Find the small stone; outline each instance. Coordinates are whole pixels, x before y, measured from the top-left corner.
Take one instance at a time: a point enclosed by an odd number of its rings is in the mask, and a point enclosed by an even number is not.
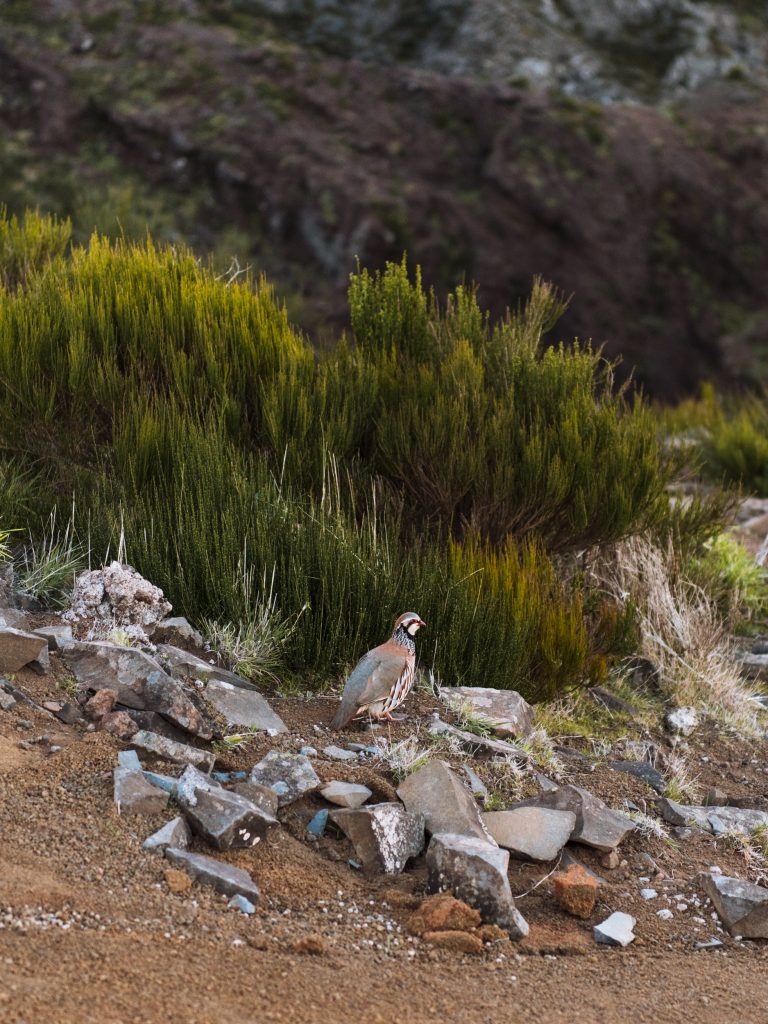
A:
[[[326,948],[324,939],[319,934],[312,934],[300,938],[293,941],[290,948],[294,953],[317,956],[324,955]]]
[[[463,730],[443,721],[435,715],[429,725],[429,734],[435,736],[446,736],[457,742],[462,749],[473,755],[481,752],[503,757],[516,758],[524,762],[529,761],[529,756],[520,748],[506,741],[492,738]]]
[[[259,890],[250,875],[242,869],[207,856],[191,853],[187,851],[169,847],[165,851],[165,856],[173,863],[180,865],[195,881],[212,886],[217,891],[229,896],[241,894],[256,904],[259,899]]]
[[[239,894],[237,894],[228,901],[228,907],[238,911],[246,915],[251,915],[255,913],[256,907],[250,900]]]
[[[452,952],[473,955],[477,955],[484,952],[483,940],[479,935],[464,931],[434,931],[426,932],[422,935],[422,939],[434,947]]]
[[[730,801],[727,793],[723,790],[717,787],[712,787],[707,792],[703,801],[703,805],[708,807],[717,806],[717,807],[729,805]]]
[[[591,915],[596,903],[598,884],[580,865],[571,864],[566,871],[555,874],[553,878],[555,897],[560,906],[572,915],[585,919]]]
[[[99,723],[102,730],[111,734],[124,741],[130,741],[139,730],[137,725],[126,711],[112,711],[102,716]]]
[[[204,644],[204,640],[200,633],[191,625],[185,617],[179,616],[164,619],[157,624],[152,635],[155,642],[170,644],[188,643],[202,650]]]
[[[635,938],[633,931],[636,921],[632,916],[622,912],[614,912],[602,923],[594,926],[593,930],[595,939],[598,943],[624,947],[628,946]]]
[[[32,632],[46,640],[49,652],[54,652],[62,650],[66,645],[73,642],[72,627],[67,625],[37,627]]]
[[[704,891],[708,895],[725,927],[731,935],[739,935],[744,938],[753,939],[768,939],[768,889],[764,888],[745,880],[720,874],[714,874],[710,872],[702,876]]]
[[[306,757],[315,757],[319,754],[316,748],[310,745],[305,745],[300,748],[299,753]]]
[[[696,729],[699,723],[698,715],[694,707],[681,707],[668,712],[665,717],[665,725],[670,732],[687,737]]]
[[[556,791],[543,793],[538,796],[518,803],[511,810],[520,807],[545,807],[561,810],[572,811],[576,816],[576,823],[570,837],[571,841],[578,842],[604,852],[608,852],[618,846],[622,841],[635,827],[633,821],[620,813],[609,808],[597,797],[588,791],[573,785],[559,786]]]
[[[177,869],[169,868],[164,871],[164,877],[170,891],[175,894],[182,894],[190,890],[192,885],[192,880],[190,876],[183,871]]]
[[[488,796],[488,789],[472,767],[466,764],[462,764],[462,769],[469,783],[472,794],[483,803]]]
[[[177,816],[145,840],[143,844],[143,849],[163,851],[167,847],[174,847],[180,849],[187,849],[191,841],[191,832],[185,820],[181,817]]]
[[[656,916],[663,920],[669,920],[673,919],[673,912],[668,908],[664,908],[656,912]]]
[[[321,809],[312,818],[307,827],[307,832],[318,837],[322,836],[325,832],[327,825],[329,813],[328,809]]]
[[[657,890],[650,888],[644,888],[640,890],[641,899],[648,901],[658,898],[658,894]]]
[[[716,938],[711,938],[709,940],[695,943],[694,949],[699,951],[704,950],[711,950],[718,949],[723,947],[723,942]]]
[[[614,849],[603,855],[600,859],[600,863],[602,867],[608,870],[614,870],[619,867],[620,857],[617,851]]]
[[[658,793],[662,794],[666,788],[667,782],[663,775],[651,765],[644,761],[609,761],[607,766],[616,771],[634,776],[644,782]]]
[[[114,800],[119,814],[126,813],[145,814],[149,815],[164,811],[169,798],[164,791],[152,785],[146,780],[141,771],[119,765],[114,770]]]
[[[339,781],[332,781],[320,790],[321,796],[328,801],[339,806],[352,809],[360,807],[372,796],[372,792],[368,787]]]
[[[11,709],[16,703],[15,697],[1,689],[0,690],[0,710],[7,711]]]
[[[451,895],[440,893],[425,899],[408,920],[406,927],[412,935],[421,935],[426,932],[449,931],[470,931],[480,926],[481,918],[479,911]]]
[[[193,747],[189,745],[177,742],[155,733],[140,729],[131,739],[132,744],[165,760],[181,764],[189,764],[211,770],[215,761],[215,756],[212,752]]]
[[[356,753],[352,751],[344,749],[334,745],[328,745],[323,750],[323,754],[328,757],[334,760],[349,762],[358,760],[358,757]]]

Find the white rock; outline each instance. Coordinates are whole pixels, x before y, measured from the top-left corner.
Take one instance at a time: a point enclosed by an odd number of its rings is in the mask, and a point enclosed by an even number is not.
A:
[[[631,943],[635,937],[633,930],[637,920],[624,912],[614,912],[602,923],[594,926],[594,937],[598,943],[625,947]]]
[[[644,888],[640,890],[640,894],[643,899],[647,901],[657,898],[658,893],[655,889],[649,888]]]
[[[672,911],[668,908],[664,908],[664,909],[657,911],[656,914],[658,917],[664,920],[671,920],[674,916]]]
[[[688,736],[697,728],[699,721],[695,708],[691,707],[681,707],[667,713],[665,721],[667,727],[670,731],[684,736]]]

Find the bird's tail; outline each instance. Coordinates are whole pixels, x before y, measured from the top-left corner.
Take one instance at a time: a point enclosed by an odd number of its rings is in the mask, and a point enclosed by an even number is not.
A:
[[[347,726],[354,716],[357,707],[349,707],[346,701],[342,700],[330,725],[331,730],[338,732]]]

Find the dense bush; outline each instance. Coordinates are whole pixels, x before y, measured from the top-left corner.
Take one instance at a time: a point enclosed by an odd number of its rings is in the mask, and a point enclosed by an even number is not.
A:
[[[665,487],[672,470],[660,449],[654,422],[645,405],[614,390],[610,367],[588,347],[541,347],[563,306],[549,286],[537,281],[527,304],[493,325],[470,289],[458,288],[442,308],[403,264],[353,275],[350,292],[352,334],[320,359],[295,331],[267,283],[221,281],[188,252],[93,238],[88,247],[29,261],[14,287],[0,290],[0,446],[20,471],[40,474],[52,501],[76,493],[81,523],[98,552],[124,538],[129,558],[191,618],[243,623],[263,604],[268,581],[281,622],[299,617],[286,642],[289,661],[301,673],[335,671],[387,634],[395,613],[414,606],[431,625],[422,645],[423,660],[447,681],[518,687],[534,698],[603,673],[606,660],[624,648],[630,617],[586,592],[578,575],[566,580],[552,557],[671,522]],[[30,219],[31,245],[39,224]]]

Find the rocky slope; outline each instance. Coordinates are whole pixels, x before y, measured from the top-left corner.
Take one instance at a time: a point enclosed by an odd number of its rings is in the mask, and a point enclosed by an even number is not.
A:
[[[481,298],[496,315],[525,294],[533,274],[542,274],[574,297],[560,336],[590,338],[633,366],[653,393],[667,398],[693,388],[701,377],[755,378],[766,360],[768,185],[765,178],[767,97],[758,68],[768,29],[757,5],[674,4],[568,4],[425,4],[413,25],[412,5],[206,4],[186,0],[154,10],[98,0],[84,6],[60,0],[46,4],[45,29],[37,6],[18,2],[0,12],[0,188],[14,208],[35,201],[74,215],[80,238],[94,226],[140,233],[147,222],[159,238],[187,238],[226,265],[232,253],[268,274],[287,293],[291,314],[319,337],[345,323],[345,284],[356,257],[372,267],[407,251],[441,292],[467,277],[481,282]],[[631,82],[643,56],[653,66],[640,87]],[[676,102],[657,105],[612,102],[673,96]]]

